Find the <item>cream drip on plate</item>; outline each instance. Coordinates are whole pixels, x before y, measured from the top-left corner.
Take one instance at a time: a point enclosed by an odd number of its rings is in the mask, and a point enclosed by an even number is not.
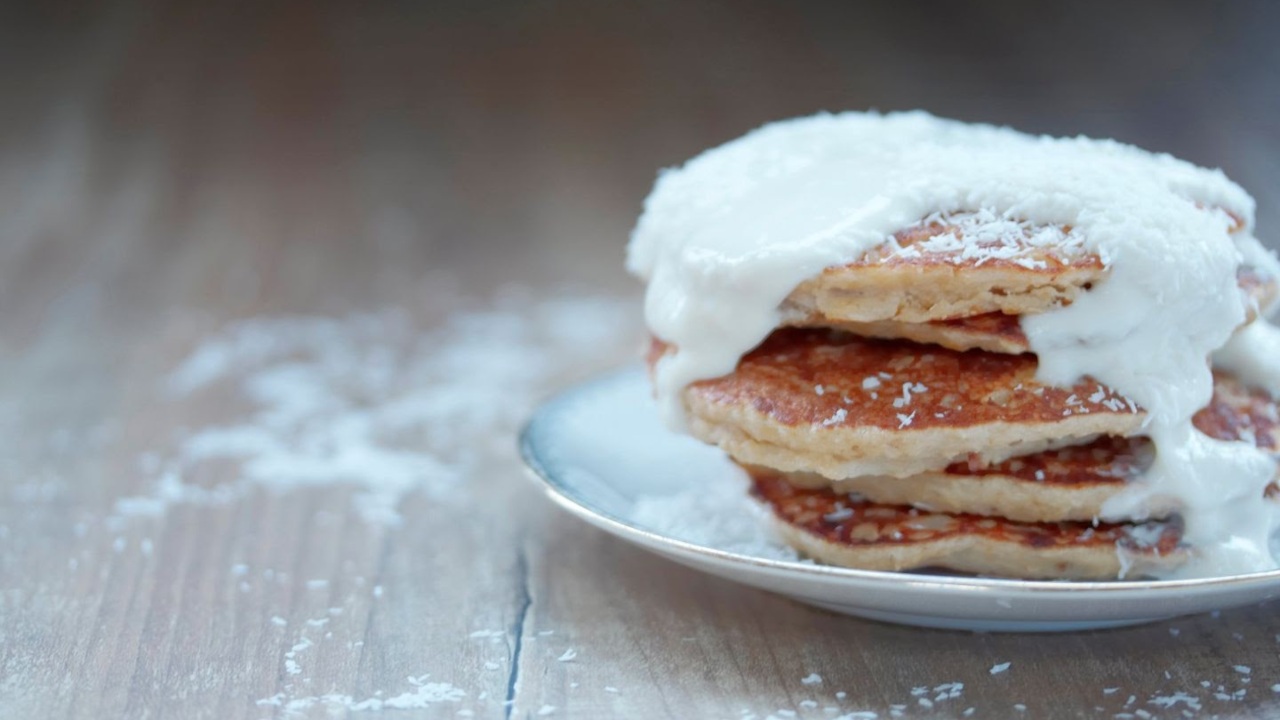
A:
[[[981,212],[1030,224],[1066,227],[1108,265],[1108,277],[1066,307],[1021,319],[1043,381],[1067,385],[1088,374],[1146,408],[1149,434],[1157,447],[1156,461],[1146,476],[1103,508],[1107,517],[1138,516],[1152,499],[1173,499],[1182,510],[1186,539],[1197,551],[1182,575],[1215,575],[1276,569],[1267,543],[1279,515],[1260,497],[1276,471],[1274,459],[1250,445],[1212,440],[1195,430],[1190,419],[1212,396],[1209,356],[1216,351],[1234,367],[1251,367],[1251,383],[1280,388],[1280,357],[1265,352],[1278,342],[1248,340],[1271,329],[1247,330],[1232,340],[1248,309],[1236,282],[1242,261],[1273,273],[1277,262],[1252,236],[1254,200],[1220,172],[1108,140],[1033,136],[987,125],[971,125],[912,112],[827,114],[770,124],[661,174],[632,236],[627,267],[648,282],[644,311],[651,332],[676,348],[655,367],[656,394],[666,423],[678,429],[685,423],[680,391],[691,382],[732,373],[739,359],[783,322],[780,305],[797,285],[831,266],[847,264],[903,229],[936,212]],[[1244,223],[1233,235],[1227,212]]]

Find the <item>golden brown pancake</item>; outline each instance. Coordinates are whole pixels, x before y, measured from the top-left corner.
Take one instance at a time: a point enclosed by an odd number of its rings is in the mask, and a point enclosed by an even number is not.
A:
[[[919,323],[890,320],[863,322],[836,320],[815,316],[787,319],[784,324],[795,327],[826,327],[869,338],[909,340],[916,343],[931,344],[958,351],[981,350],[1005,354],[1018,354],[1030,352],[1029,342],[1022,330],[1018,316],[995,312],[969,317]]]
[[[915,342],[933,344],[959,351],[978,349],[1001,353],[1014,354],[1030,352],[1029,343],[1021,328],[1019,316],[996,311],[973,316],[923,322],[909,322],[897,320],[883,320],[863,322],[832,318],[819,314],[793,314],[784,318],[784,324],[797,327],[830,327],[866,337],[909,340]],[[1273,305],[1280,296],[1280,281],[1254,268],[1242,267],[1238,274],[1239,285],[1248,302],[1246,325]]]
[[[998,516],[1024,522],[1049,522],[1093,519],[1101,515],[1103,504],[1146,470],[1154,452],[1147,438],[1102,437],[1087,445],[1067,447],[1014,458],[992,465],[967,461],[957,462],[940,471],[903,478],[868,476],[834,481],[812,473],[788,474],[787,479],[796,486],[813,488],[830,487],[841,493],[857,492],[874,503],[899,504],[943,512]],[[1215,392],[1210,405],[1193,417],[1197,429],[1219,440],[1251,442],[1264,449],[1280,453],[1280,421],[1275,400],[1265,391],[1247,388],[1229,375],[1215,374]],[[1169,505],[1148,508],[1151,517],[1162,517],[1177,510]]]
[[[941,469],[974,456],[991,463],[1056,447],[1079,444],[1101,435],[1127,436],[1138,432],[1145,415],[1134,403],[1087,378],[1071,388],[1048,387],[1035,381],[1036,359],[1029,355],[1004,355],[975,351],[963,353],[901,341],[868,340],[836,331],[782,328],[744,357],[731,375],[692,384],[683,391],[692,435],[722,448],[738,462],[789,472],[814,472],[835,480],[874,474],[904,477]],[[658,342],[649,356],[655,362],[664,350]]]
[[[977,515],[933,513],[906,506],[877,504],[824,489],[798,489],[776,473],[756,470],[752,474],[751,494],[769,508],[782,539],[802,553],[821,562],[860,569],[896,571],[929,568],[941,568],[977,574],[1029,578],[1072,579],[1108,579],[1143,576],[1159,569],[1171,569],[1185,560],[1187,549],[1182,543],[1178,521],[1139,524],[1025,523]]]
[[[1071,303],[1078,294],[1107,277],[1104,259],[1088,250],[1070,228],[1015,222],[989,214],[960,212],[934,215],[900,231],[853,262],[829,268],[798,286],[780,306],[787,324],[814,327],[842,327],[869,336],[920,339],[894,330],[903,324],[911,325],[997,313],[1016,316],[1040,313]],[[935,342],[954,349],[980,348],[1008,352],[990,344],[946,344],[949,335],[941,332]],[[1204,209],[1227,215],[1231,234],[1244,230],[1244,220],[1220,209]],[[1280,292],[1273,279],[1260,307],[1268,309]]]
[[[832,322],[873,322],[889,320],[918,323],[997,312],[1010,315],[1040,313],[1068,303],[1083,289],[1107,276],[1103,259],[1085,250],[1081,244],[1063,242],[1070,228],[1020,227],[996,237],[974,237],[982,228],[974,228],[970,216],[958,215],[951,218],[923,222],[894,234],[891,241],[877,246],[852,263],[825,269],[820,275],[800,284],[782,304],[788,316],[821,318],[823,325]],[[1055,234],[1048,242],[1037,241],[1046,231]]]

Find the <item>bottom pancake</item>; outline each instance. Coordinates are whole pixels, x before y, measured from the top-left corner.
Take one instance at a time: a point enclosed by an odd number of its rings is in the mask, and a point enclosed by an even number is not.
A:
[[[751,495],[768,507],[783,541],[817,561],[851,568],[891,571],[937,568],[983,575],[1038,579],[1094,580],[1142,577],[1175,568],[1186,560],[1188,550],[1183,543],[1180,523],[1176,520],[1138,524],[1020,523],[996,517],[929,512],[907,506],[877,504],[828,489],[806,489],[791,485],[781,474],[751,468]]]

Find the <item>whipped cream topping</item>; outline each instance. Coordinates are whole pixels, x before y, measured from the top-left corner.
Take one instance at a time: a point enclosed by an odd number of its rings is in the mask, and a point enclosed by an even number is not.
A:
[[[1037,137],[994,126],[965,124],[914,112],[828,114],[770,124],[661,174],[631,239],[628,269],[648,282],[644,313],[651,332],[676,348],[655,369],[656,391],[665,421],[676,429],[685,424],[681,392],[688,383],[732,372],[740,358],[781,323],[780,303],[800,283],[828,267],[852,262],[899,231],[935,213],[976,213],[1023,226],[1070,227],[1072,240],[1104,260],[1109,276],[1069,306],[1021,320],[1045,382],[1067,385],[1089,375],[1144,406],[1157,454],[1150,472],[1104,508],[1107,518],[1140,517],[1153,498],[1171,498],[1182,508],[1187,540],[1197,551],[1183,575],[1215,575],[1277,568],[1267,545],[1278,515],[1261,495],[1276,471],[1274,459],[1249,445],[1211,440],[1195,430],[1190,419],[1212,396],[1209,354],[1224,348],[1247,313],[1235,276],[1242,263],[1276,272],[1277,262],[1252,236],[1254,200],[1220,172],[1104,139]],[[1280,386],[1280,357],[1263,354],[1271,344],[1236,340],[1223,353],[1235,367],[1254,367],[1253,383]]]

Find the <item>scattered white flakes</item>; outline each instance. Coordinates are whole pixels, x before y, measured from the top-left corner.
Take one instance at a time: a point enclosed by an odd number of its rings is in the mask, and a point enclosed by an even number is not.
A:
[[[902,384],[901,389],[902,395],[893,401],[894,408],[901,408],[905,407],[911,403],[913,394],[919,394],[927,391],[927,387],[922,384],[908,382]]]
[[[816,701],[810,700],[803,700],[798,703],[800,707],[807,709],[813,709],[818,707],[820,705]]]
[[[568,362],[584,369],[611,364],[620,358],[627,339],[637,335],[639,320],[632,301],[616,297],[564,296],[540,300],[517,289],[506,291],[490,309],[452,313],[444,323],[426,331],[401,310],[336,317],[255,318],[234,323],[204,340],[165,381],[168,396],[173,402],[214,393],[243,398],[248,409],[220,425],[185,429],[167,456],[155,453],[142,470],[156,479],[147,493],[116,500],[111,520],[161,516],[176,504],[222,505],[243,500],[261,486],[284,492],[324,485],[350,486],[352,507],[366,523],[395,526],[400,520],[399,503],[408,493],[421,491],[438,497],[462,487],[473,468],[496,452],[493,438],[511,435]],[[207,488],[183,481],[209,462],[232,462],[238,466],[235,480]]]
[[[916,415],[916,411],[912,411],[908,416],[900,413],[895,415],[900,423],[899,428],[900,429],[907,427],[911,425]]]
[[[375,585],[372,590],[373,597],[379,598],[383,596],[384,590],[382,585]]]
[[[547,716],[553,714],[556,710],[555,706],[545,704],[540,707],[536,713],[536,715],[541,716]]]
[[[288,621],[284,618],[280,616],[273,616],[270,620],[271,623],[277,626],[283,627],[288,625]]]
[[[920,697],[918,700],[918,704],[923,707],[928,708],[932,708],[934,704],[933,701],[928,698],[924,697]]]
[[[1184,692],[1178,692],[1168,695],[1164,695],[1154,696],[1148,700],[1148,704],[1163,708],[1173,708],[1180,704],[1191,710],[1201,710],[1201,703],[1199,699]]]
[[[865,390],[872,390],[880,387],[882,383],[878,377],[873,376],[869,376],[862,381],[862,388]]]
[[[506,633],[501,630],[484,629],[471,632],[469,637],[473,639],[501,639],[506,637]]]
[[[803,685],[815,685],[822,684],[823,680],[821,676],[816,673],[812,673],[800,680]]]
[[[474,717],[474,711],[467,709],[462,709],[457,712],[457,716],[462,717]]]
[[[499,663],[492,661],[486,661],[484,664],[484,668],[488,670],[496,670],[501,667]]]
[[[149,556],[153,554],[154,548],[153,541],[149,538],[143,538],[140,542],[139,548],[143,555]]]
[[[821,424],[826,427],[842,423],[846,420],[848,414],[846,409],[842,408],[838,408],[831,417],[824,419]]]
[[[822,385],[814,385],[814,391],[816,395],[820,396],[824,395],[825,391]]]
[[[1243,675],[1247,675],[1251,674],[1251,667],[1244,665],[1236,665],[1232,667],[1236,672]]]
[[[952,682],[940,684],[934,687],[932,692],[935,694],[934,701],[937,702],[945,700],[960,698],[965,686],[963,682]]]
[[[781,709],[777,710],[775,714],[779,716],[789,718],[793,718],[797,716],[797,713],[793,710]]]
[[[1027,708],[1025,704],[1019,703],[1013,705],[1014,709],[1020,712],[1025,712]]]
[[[542,630],[537,633],[537,636],[541,637],[545,637],[554,634],[554,630]]]
[[[560,662],[570,662],[577,658],[578,654],[575,649],[569,648],[556,659]]]
[[[1181,630],[1175,627],[1171,627],[1169,630],[1169,634],[1174,637],[1179,637]]]
[[[1280,683],[1279,683],[1271,685],[1271,689],[1273,692],[1280,693]]]
[[[870,711],[856,711],[845,714],[833,719],[834,720],[878,720],[878,717],[877,713]]]
[[[249,571],[249,567],[244,564],[236,564],[231,567],[231,574],[238,576],[245,575]]]
[[[912,697],[917,697],[925,695],[929,690],[928,686],[917,686],[912,688],[911,693]]]
[[[606,686],[603,688],[605,692],[615,694],[619,693],[618,687],[610,686]]]
[[[1007,662],[998,664],[992,666],[989,671],[990,675],[995,675],[1006,671],[1011,667],[1011,662]]]
[[[313,590],[325,588],[329,586],[329,580],[325,579],[311,579],[306,581],[306,587]]]
[[[843,691],[840,691],[836,693],[836,698],[842,700],[847,698],[847,692]]]
[[[125,537],[116,537],[113,542],[112,546],[114,551],[117,553],[121,553],[126,547],[127,543]]]
[[[306,620],[306,623],[308,626],[317,628],[322,627],[330,622],[330,619],[326,617],[327,618],[311,619]]]
[[[961,714],[965,717],[969,717],[973,715],[975,711],[975,707],[969,707]]]
[[[1114,694],[1119,691],[1120,688],[1116,687],[1112,687],[1108,688],[1103,688],[1103,695],[1110,695]]]
[[[835,523],[841,522],[850,518],[853,517],[854,513],[853,509],[848,507],[839,507],[838,509],[830,513],[823,515],[824,520]]]
[[[579,687],[580,683],[576,682],[571,682],[570,684],[570,688],[573,689],[577,689],[575,688]]]

